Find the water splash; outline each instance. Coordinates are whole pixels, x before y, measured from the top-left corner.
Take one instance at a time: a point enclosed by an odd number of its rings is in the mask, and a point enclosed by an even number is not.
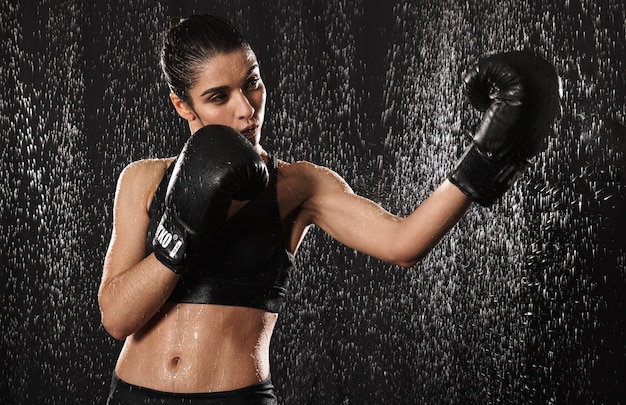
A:
[[[475,207],[424,261],[407,271],[345,249],[315,229],[301,248],[287,309],[281,316],[273,343],[273,376],[283,403],[444,403],[611,402],[624,382],[624,310],[626,141],[624,61],[626,7],[619,1],[570,0],[558,5],[534,1],[418,2],[399,1],[383,5],[335,0],[327,2],[281,1],[264,4],[247,1],[173,4],[142,1],[114,5],[41,2],[32,9],[7,2],[0,7],[4,67],[0,72],[7,94],[0,101],[3,147],[0,204],[4,288],[0,321],[6,366],[0,374],[0,403],[64,403],[69,395],[83,402],[104,397],[119,346],[100,327],[95,293],[111,224],[111,207],[116,178],[123,166],[139,158],[176,154],[187,133],[167,103],[167,90],[157,69],[155,45],[168,16],[203,10],[230,17],[243,29],[257,51],[269,93],[264,145],[287,161],[305,159],[331,167],[347,179],[355,190],[398,214],[407,215],[447,176],[479,117],[461,99],[462,72],[484,54],[533,46],[555,63],[564,81],[563,113],[557,131],[525,177],[492,210]]]

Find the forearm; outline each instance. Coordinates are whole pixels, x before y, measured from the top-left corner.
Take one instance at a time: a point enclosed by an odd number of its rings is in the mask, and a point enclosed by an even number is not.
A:
[[[174,288],[180,276],[176,274],[162,264],[151,254],[136,265],[118,274],[101,285],[98,297],[103,325],[110,334],[117,339],[122,339],[140,329],[164,304]]]
[[[410,215],[399,222],[400,227],[394,239],[395,249],[393,250],[395,255],[393,262],[403,266],[410,266],[421,260],[464,215],[473,201],[447,179]]]

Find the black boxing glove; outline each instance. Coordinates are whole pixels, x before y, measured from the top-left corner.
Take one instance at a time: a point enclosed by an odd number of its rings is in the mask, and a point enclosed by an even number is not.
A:
[[[165,209],[152,241],[155,257],[175,273],[181,274],[194,267],[196,255],[203,247],[202,242],[214,230],[226,221],[228,210],[233,199],[238,200],[250,200],[262,193],[267,186],[269,177],[266,165],[259,154],[245,137],[233,129],[225,126],[209,125],[195,132],[186,143],[177,159],[167,190],[165,200]]]
[[[544,59],[530,51],[525,50],[493,55],[482,60],[466,74],[464,90],[466,97],[475,108],[484,113],[482,120],[475,133],[472,144],[465,152],[450,175],[449,180],[480,205],[488,206],[494,203],[521,175],[528,165],[528,160],[542,150],[554,120],[559,111],[560,83],[554,67]]]

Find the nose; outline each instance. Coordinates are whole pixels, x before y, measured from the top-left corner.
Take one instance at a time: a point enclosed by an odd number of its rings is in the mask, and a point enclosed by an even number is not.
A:
[[[255,113],[255,109],[245,93],[246,92],[240,91],[236,100],[236,112],[237,118],[242,119],[248,119],[252,117]]]

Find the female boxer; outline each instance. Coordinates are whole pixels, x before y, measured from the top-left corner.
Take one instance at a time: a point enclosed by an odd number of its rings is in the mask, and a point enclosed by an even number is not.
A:
[[[355,195],[346,182],[331,170],[305,161],[286,163],[261,147],[266,95],[256,55],[237,30],[224,19],[204,14],[177,20],[164,34],[160,62],[171,91],[170,99],[179,116],[188,122],[191,136],[177,158],[142,160],[128,165],[119,177],[115,200],[113,229],[98,296],[103,325],[115,339],[126,339],[115,368],[108,403],[235,404],[275,404],[276,399],[270,378],[269,345],[297,248],[311,225],[317,225],[341,243],[369,255],[402,266],[411,266],[421,259],[464,214],[473,201],[488,206],[504,192],[536,152],[554,118],[556,76],[548,63],[526,51],[497,55],[486,59],[466,77],[468,98],[486,114],[473,142],[451,175],[409,217],[397,217],[371,201]]]

